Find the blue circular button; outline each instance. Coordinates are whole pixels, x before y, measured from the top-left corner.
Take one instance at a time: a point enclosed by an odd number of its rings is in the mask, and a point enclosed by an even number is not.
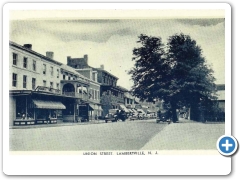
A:
[[[216,146],[217,144],[217,148],[219,152],[220,153],[225,156],[229,156],[233,155],[236,151],[238,147],[238,143],[236,139],[232,136],[228,136],[224,135],[225,136],[221,136],[218,140]]]

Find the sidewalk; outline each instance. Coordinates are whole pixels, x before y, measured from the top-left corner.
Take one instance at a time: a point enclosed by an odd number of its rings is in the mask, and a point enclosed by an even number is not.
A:
[[[60,122],[59,122],[55,124],[37,124],[33,125],[17,126],[10,126],[9,129],[22,129],[37,128],[53,127],[65,126],[69,126],[82,125],[97,124],[101,124],[106,122],[103,120],[91,120],[87,122]]]
[[[195,150],[216,149],[216,143],[219,137],[225,134],[225,124],[223,123],[202,123],[189,120],[181,119],[180,119],[179,123],[171,123],[155,136],[147,143],[142,147],[142,150]]]

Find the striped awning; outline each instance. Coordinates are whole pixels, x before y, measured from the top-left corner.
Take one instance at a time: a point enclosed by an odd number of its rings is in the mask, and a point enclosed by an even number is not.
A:
[[[37,100],[33,100],[33,102],[36,108],[43,109],[66,109],[66,108],[61,102],[55,101],[51,101]]]
[[[129,111],[126,107],[125,105],[121,104],[119,104],[120,109],[126,112],[130,112]]]

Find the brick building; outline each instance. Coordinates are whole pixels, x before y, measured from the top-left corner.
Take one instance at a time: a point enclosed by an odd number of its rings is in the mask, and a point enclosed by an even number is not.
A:
[[[114,109],[118,108],[121,109],[126,110],[126,108],[124,104],[124,92],[125,92],[129,91],[120,86],[117,86],[118,77],[115,76],[104,69],[104,64],[103,66],[102,64],[100,68],[95,68],[88,65],[88,56],[86,55],[85,54],[83,58],[71,58],[71,56],[67,56],[67,65],[72,67],[76,69],[76,71],[80,73],[86,77],[91,78],[95,80],[99,83],[100,83],[100,97],[105,98],[111,101],[111,106],[108,102],[106,105],[106,101],[102,102],[103,116],[107,114],[109,109]],[[92,73],[89,73],[90,69]]]

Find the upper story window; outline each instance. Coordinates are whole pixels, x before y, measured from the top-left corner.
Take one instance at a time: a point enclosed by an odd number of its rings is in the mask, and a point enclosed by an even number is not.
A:
[[[59,69],[57,69],[57,78],[59,78]]]
[[[23,67],[26,68],[27,68],[27,59],[28,58],[24,57],[23,62]]]
[[[13,87],[17,87],[17,74],[13,73],[12,76],[12,85]]]
[[[43,74],[46,74],[46,64],[43,64]]]
[[[50,82],[50,88],[53,88],[53,82]]]
[[[65,80],[66,76],[64,74],[63,76],[63,80]]]
[[[56,86],[57,89],[59,89],[59,83],[57,83]]]
[[[46,87],[46,82],[47,81],[43,80],[43,86]]]
[[[95,74],[94,72],[92,75],[92,80],[95,81],[96,81]]]
[[[27,88],[27,76],[25,75],[23,75],[23,88]]]
[[[37,61],[33,60],[33,71],[36,71],[36,62]]]
[[[51,65],[50,71],[52,77],[53,75],[53,67]]]
[[[72,77],[68,76],[68,80],[71,80],[71,78]]]
[[[95,99],[97,100],[98,99],[97,94],[97,90],[95,90]]]
[[[17,65],[17,61],[18,55],[15,53],[13,53],[13,65]]]

